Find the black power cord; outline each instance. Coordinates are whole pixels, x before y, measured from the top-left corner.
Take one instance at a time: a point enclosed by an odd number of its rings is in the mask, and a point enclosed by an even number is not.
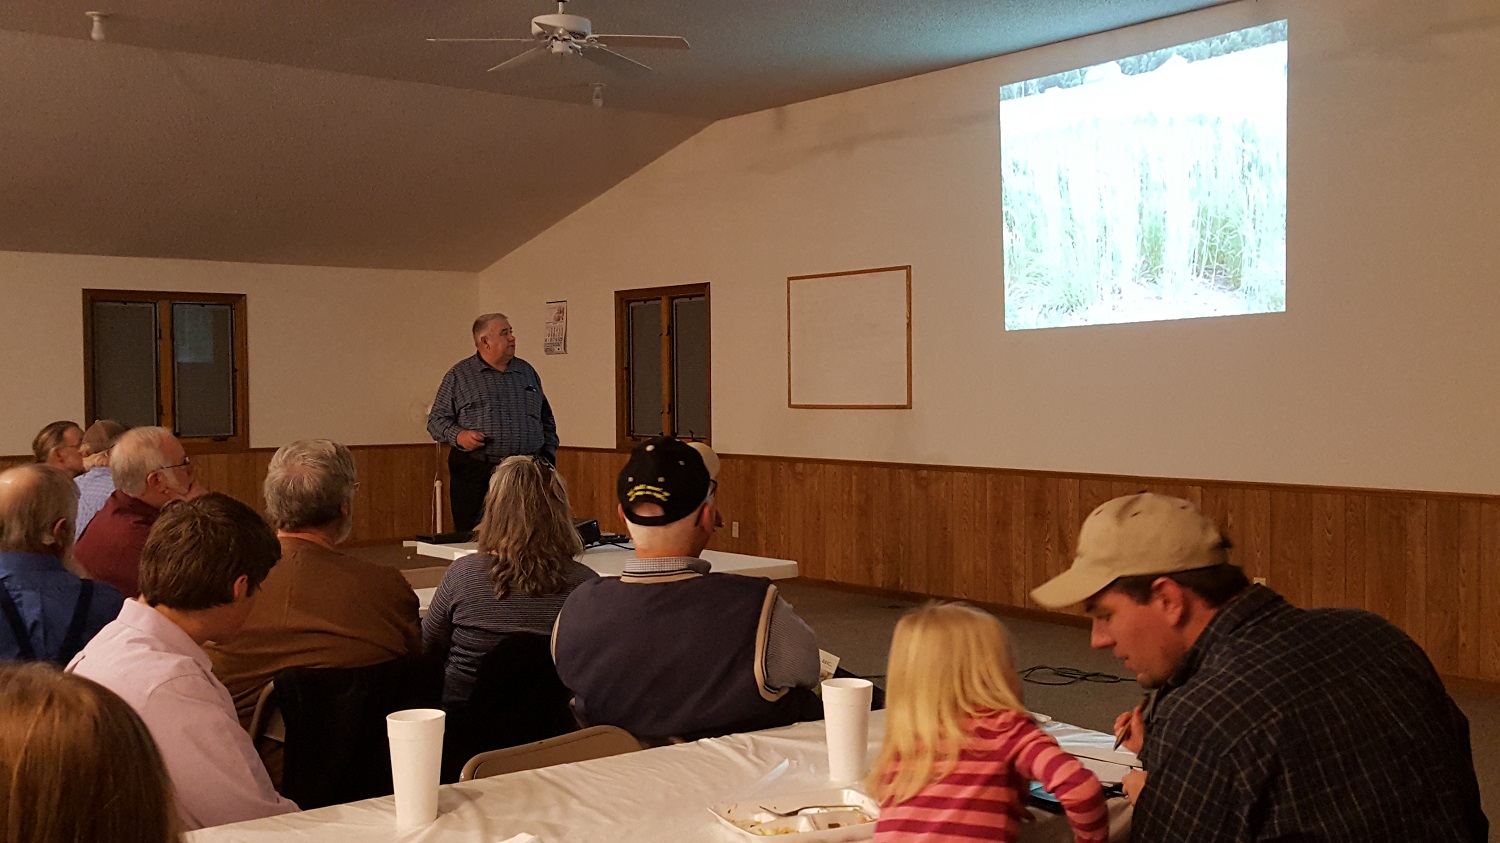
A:
[[[1046,686],[1065,686],[1083,682],[1114,684],[1124,682],[1135,682],[1136,679],[1099,672],[1084,671],[1076,668],[1036,665],[1023,670],[1019,674],[1023,681]]]

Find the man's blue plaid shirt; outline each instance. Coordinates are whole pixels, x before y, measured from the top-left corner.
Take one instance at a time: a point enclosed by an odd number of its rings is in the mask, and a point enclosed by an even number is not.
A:
[[[476,430],[488,438],[478,453],[497,461],[511,455],[541,455],[554,462],[559,442],[554,418],[536,370],[524,360],[512,357],[504,373],[485,363],[477,353],[453,366],[445,375],[438,389],[428,420],[428,430],[433,439],[456,447],[457,436],[463,430]]]

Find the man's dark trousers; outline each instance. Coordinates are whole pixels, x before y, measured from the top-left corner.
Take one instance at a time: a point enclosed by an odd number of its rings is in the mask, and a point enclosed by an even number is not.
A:
[[[455,448],[450,450],[448,457],[450,502],[454,531],[473,531],[481,519],[490,476],[495,465],[473,456],[461,450]]]

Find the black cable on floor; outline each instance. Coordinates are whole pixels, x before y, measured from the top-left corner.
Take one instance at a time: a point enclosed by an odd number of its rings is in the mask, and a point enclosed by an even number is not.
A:
[[[1134,678],[1120,676],[1099,672],[1091,672],[1069,667],[1056,667],[1037,665],[1023,670],[1019,674],[1023,681],[1046,686],[1065,686],[1083,682],[1090,682],[1110,684],[1125,682],[1136,682]]]

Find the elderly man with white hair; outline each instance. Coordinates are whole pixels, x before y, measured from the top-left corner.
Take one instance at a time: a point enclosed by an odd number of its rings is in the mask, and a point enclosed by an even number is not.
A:
[[[77,491],[63,470],[35,463],[0,472],[0,616],[0,659],[51,661],[62,666],[117,615],[123,602],[122,594],[106,584],[82,580],[63,566],[73,546],[73,525]]]
[[[138,577],[140,554],[151,528],[167,504],[200,496],[205,490],[194,482],[192,465],[182,445],[169,429],[161,427],[140,427],[122,434],[114,445],[110,465],[116,488],[91,522],[89,528],[79,540],[75,553],[78,562],[93,578],[109,583],[131,599],[139,594]]]
[[[216,674],[232,694],[242,723],[249,724],[258,694],[279,671],[293,667],[328,668],[364,667],[421,651],[418,598],[400,571],[368,562],[336,549],[352,532],[356,474],[354,458],[346,446],[326,439],[296,441],[281,448],[272,458],[263,487],[268,522],[275,528],[282,552],[280,563],[270,572],[243,626],[232,640],[206,646]],[[280,763],[268,763],[275,777]]]

